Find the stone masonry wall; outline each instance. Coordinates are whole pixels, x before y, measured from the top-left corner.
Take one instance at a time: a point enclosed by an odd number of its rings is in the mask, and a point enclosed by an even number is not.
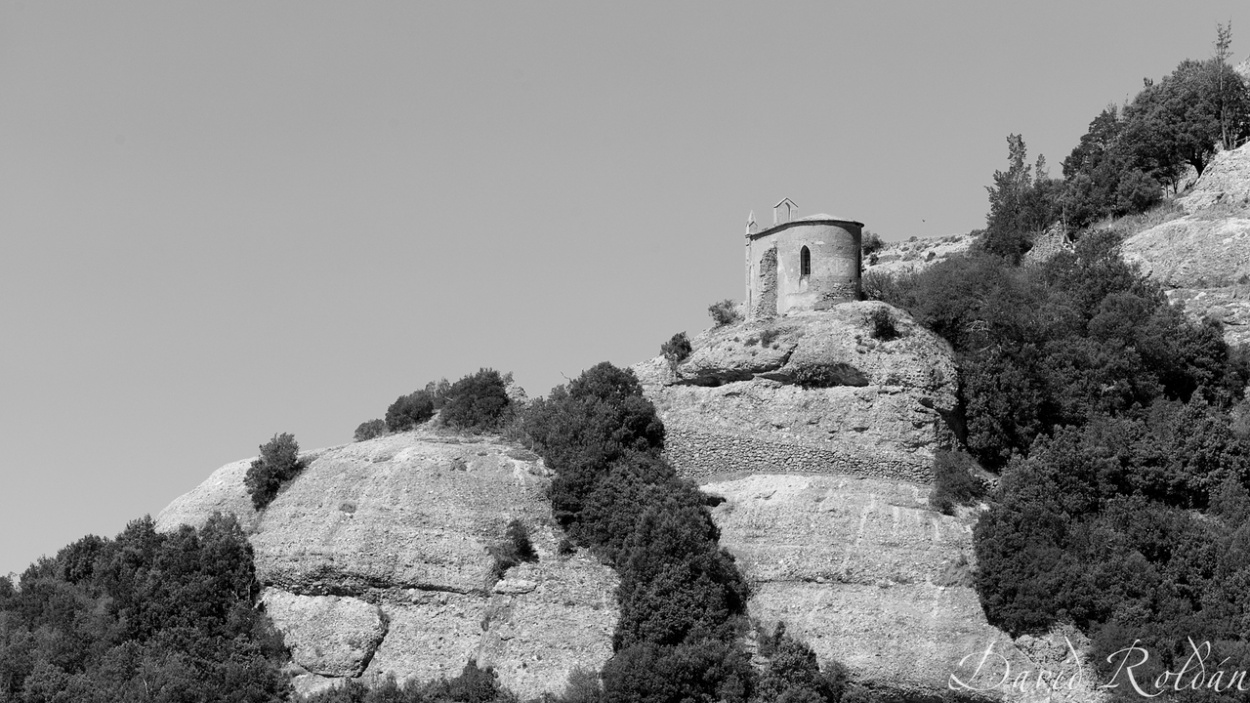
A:
[[[753,310],[747,311],[752,319],[774,317],[777,310],[777,249],[773,247],[765,251],[761,258],[759,266],[756,301]]]
[[[842,475],[868,478],[904,480],[922,484],[932,484],[932,455],[928,452],[904,453],[881,448],[870,453],[858,454],[853,452],[768,441],[741,436],[714,434],[670,426],[666,430],[665,456],[678,470],[681,476],[701,483],[713,478],[736,474],[780,473],[795,474]]]

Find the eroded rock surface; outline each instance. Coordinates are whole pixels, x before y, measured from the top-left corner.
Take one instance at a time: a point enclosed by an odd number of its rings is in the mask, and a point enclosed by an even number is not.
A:
[[[297,689],[311,693],[345,677],[424,679],[456,676],[470,659],[495,668],[503,684],[525,698],[563,690],[568,673],[575,667],[598,670],[611,654],[611,635],[618,617],[613,594],[618,581],[611,569],[586,556],[559,557],[545,493],[551,477],[536,454],[494,442],[407,432],[308,454],[309,466],[260,513],[253,510],[242,481],[250,459],[224,466],[157,516],[158,529],[171,530],[184,523],[200,526],[215,511],[235,513],[248,528],[266,608],[294,651]],[[527,523],[540,561],[512,568],[498,585],[490,575],[493,560],[486,549],[503,538],[507,523],[515,518]]]
[[[1054,650],[1067,651],[1062,633],[1016,641],[987,623],[972,585],[974,510],[947,517],[928,507],[934,450],[951,440],[956,377],[952,354],[946,343],[918,326],[903,312],[878,302],[844,304],[830,311],[712,329],[694,338],[692,355],[673,370],[660,358],[634,366],[667,428],[666,452],[679,474],[697,480],[705,492],[725,499],[712,510],[722,539],[753,588],[749,614],[767,628],[784,621],[788,632],[811,645],[822,662],[837,660],[846,666],[856,681],[888,699],[932,700],[949,695],[952,674],[989,689],[977,695],[1010,700],[1095,700],[1091,682],[1059,691],[994,686],[1006,661],[1014,675],[1024,671],[1076,672],[1073,660],[1053,659]],[[884,307],[902,335],[892,340],[874,339],[867,316]],[[976,661],[989,647],[995,655],[977,682],[963,660]],[[800,378],[829,378],[831,388],[804,388]],[[1088,644],[1077,633],[1069,633],[1079,651]]]
[[[356,677],[361,675],[387,631],[379,607],[351,597],[295,595],[278,589],[267,589],[262,598],[266,611],[284,636],[285,643],[291,650],[294,662],[310,673],[331,677]]]
[[[1122,246],[1125,258],[1140,265],[1143,270],[1167,289],[1169,300],[1180,303],[1193,318],[1211,317],[1225,324],[1225,339],[1234,344],[1250,342],[1250,237],[1250,149],[1249,145],[1217,154],[1186,194],[1176,200],[1177,208],[1167,220],[1129,237]]]
[[[948,437],[947,415],[955,408],[956,372],[950,347],[941,339],[915,324],[906,313],[876,301],[843,304],[829,311],[713,328],[694,338],[692,355],[673,370],[660,358],[633,367],[667,427],[666,451],[682,474],[701,480],[724,474],[757,472],[768,466],[801,473],[902,477],[924,482],[931,477],[933,450]],[[876,310],[887,310],[899,332],[898,339],[874,339],[867,317]],[[822,378],[823,388],[804,387],[804,379]]]

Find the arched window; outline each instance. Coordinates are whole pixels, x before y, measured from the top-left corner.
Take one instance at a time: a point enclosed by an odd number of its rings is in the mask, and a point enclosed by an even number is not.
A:
[[[803,246],[800,255],[800,273],[801,277],[806,277],[810,275],[811,271],[811,254],[809,249],[807,246]]]

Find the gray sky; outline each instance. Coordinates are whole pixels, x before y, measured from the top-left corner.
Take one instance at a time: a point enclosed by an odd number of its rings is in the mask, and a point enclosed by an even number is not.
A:
[[[1023,132],[1031,156],[1045,152],[1055,173],[1092,118],[1109,102],[1122,102],[1185,58],[1210,56],[1217,22],[1233,20],[1235,56],[1246,55],[1250,4],[1239,2],[1131,2],[493,3],[152,2],[0,3],[0,575],[89,533],[114,536],[129,519],[156,512],[226,462],[249,456],[275,432],[292,431],[305,449],[348,442],[357,423],[382,415],[390,401],[439,377],[457,378],[485,366],[511,372],[535,396],[603,359],[624,365],[650,357],[673,332],[705,328],[709,302],[743,296],[743,230],[749,209],[763,222],[783,195],[798,201],[801,215],[825,212],[860,220],[889,240],[956,233],[983,226],[990,175],[1006,165],[1006,134]]]

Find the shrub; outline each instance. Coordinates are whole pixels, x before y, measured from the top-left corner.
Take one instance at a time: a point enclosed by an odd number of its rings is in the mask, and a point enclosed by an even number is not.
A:
[[[447,389],[440,417],[443,424],[456,429],[478,432],[498,429],[507,418],[511,407],[511,402],[506,392],[507,382],[500,372],[484,367],[476,373],[463,377]]]
[[[556,387],[546,399],[539,399],[528,408],[523,417],[524,429],[534,443],[533,448],[557,474],[549,490],[554,516],[567,529],[575,529],[585,500],[613,462],[632,452],[659,454],[663,447],[664,430],[652,403],[643,397],[641,386],[632,371],[603,362],[588,370],[567,386]]]
[[[761,346],[764,347],[771,345],[775,338],[780,335],[780,330],[774,329],[764,330],[760,335],[759,340]]]
[[[432,398],[435,409],[441,409],[445,403],[451,384],[445,377],[436,382],[431,380],[424,389]]]
[[[888,308],[882,307],[876,307],[865,316],[865,321],[869,327],[870,333],[873,338],[883,341],[888,341],[898,338],[901,334],[896,325],[894,317]]]
[[[245,476],[245,485],[257,510],[263,509],[275,498],[282,485],[296,476],[305,467],[298,457],[299,449],[294,437],[287,432],[273,437],[270,441],[260,447],[260,456],[252,462]]]
[[[863,372],[848,364],[841,362],[816,366],[802,366],[792,373],[792,378],[795,383],[806,389],[839,387],[844,386],[864,387],[868,385],[870,380]]]
[[[915,296],[915,290],[919,284],[919,274],[913,271],[906,271],[893,274],[878,270],[871,270],[863,274],[861,281],[861,291],[865,300],[878,300],[902,308],[909,308]]]
[[[669,341],[661,345],[661,352],[672,370],[676,372],[676,367],[692,353],[692,346],[685,332],[680,332],[672,336]]]
[[[880,236],[869,230],[864,230],[861,244],[861,248],[863,256],[870,256],[878,252],[884,248],[885,243]]]
[[[433,416],[435,408],[433,395],[425,389],[400,397],[388,407],[385,418],[385,425],[391,432],[399,432],[411,429],[417,425],[426,422]]]
[[[756,697],[759,701],[808,701],[826,703],[836,703],[841,700],[846,687],[847,677],[844,667],[834,661],[821,672],[815,652],[806,644],[787,635],[784,621],[776,626],[773,636],[762,632],[759,641],[759,654],[769,660],[760,677]]]
[[[381,436],[387,432],[387,425],[385,421],[381,419],[373,419],[360,424],[356,429],[354,435],[354,440],[358,442]]]
[[[489,550],[494,560],[491,571],[494,582],[502,579],[508,569],[523,562],[538,562],[538,556],[532,545],[526,525],[518,519],[514,519],[508,524],[503,541],[492,546]]]
[[[740,319],[740,315],[734,302],[730,299],[726,299],[709,305],[708,312],[714,321],[716,326],[722,326],[734,323]]]
[[[929,498],[929,505],[946,515],[952,515],[956,505],[971,504],[984,495],[984,485],[970,472],[976,465],[969,455],[961,451],[938,450],[935,454],[934,465],[934,486]]]
[[[611,703],[645,703],[665,701],[680,701],[684,703],[746,703],[750,698],[755,678],[748,655],[729,644],[713,639],[673,646],[660,646],[649,643],[640,643],[618,651],[604,666],[602,674],[606,702]]]

